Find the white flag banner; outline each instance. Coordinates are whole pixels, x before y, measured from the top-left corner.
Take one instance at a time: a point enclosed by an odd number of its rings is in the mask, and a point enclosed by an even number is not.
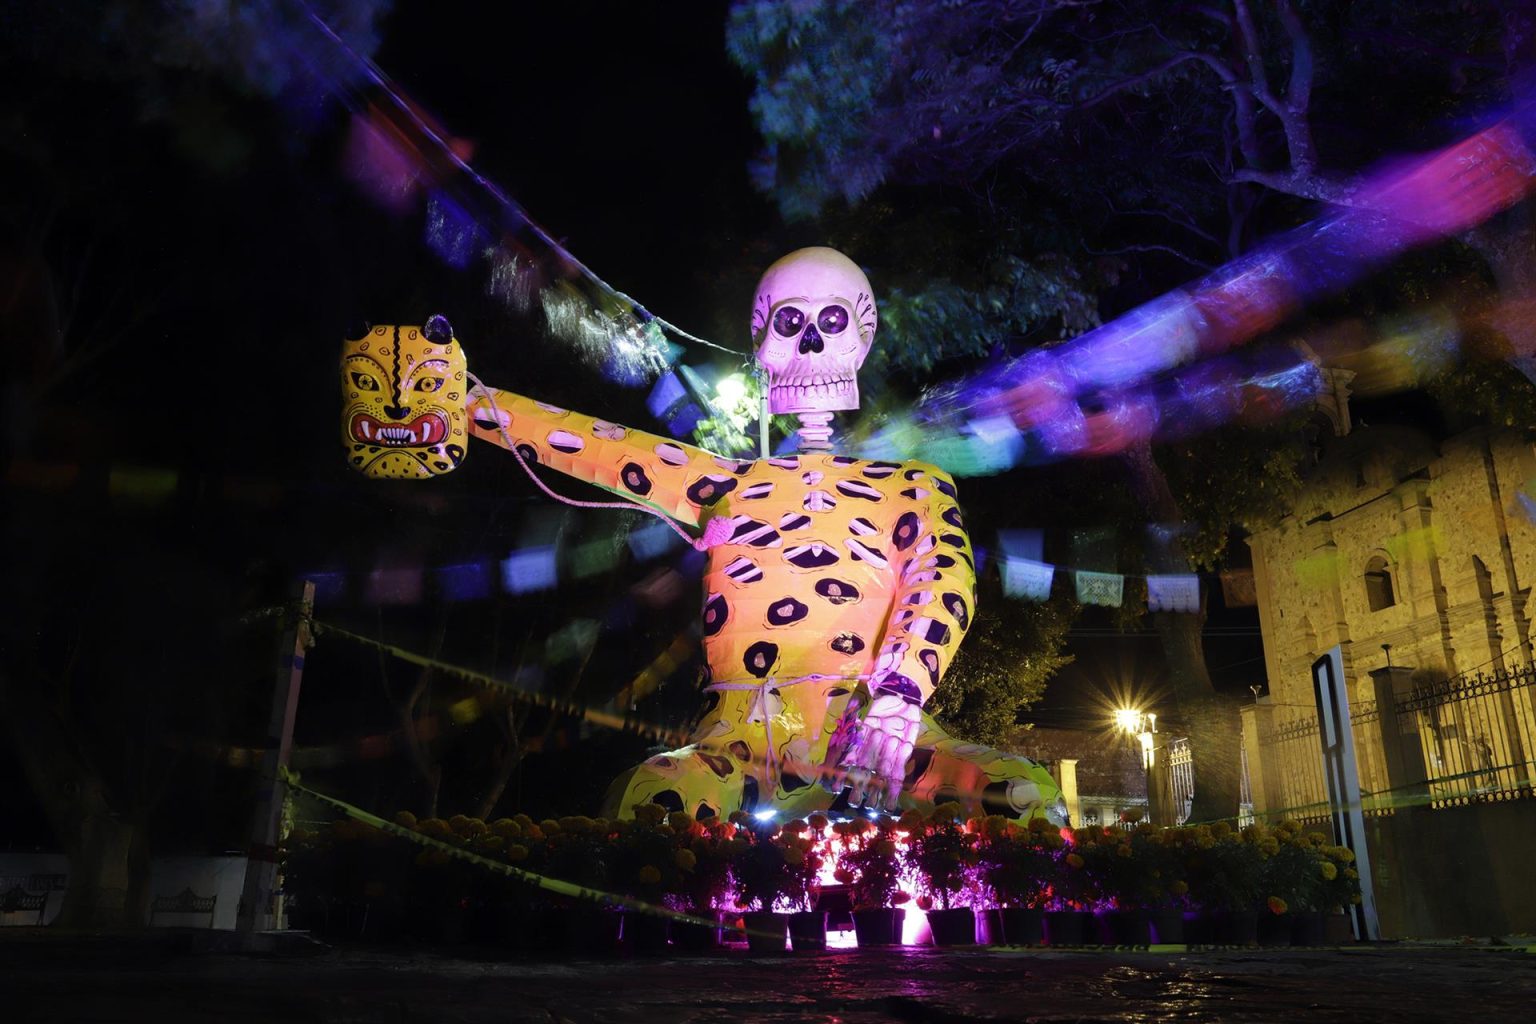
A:
[[[1080,570],[1075,572],[1076,597],[1080,603],[1112,607],[1120,607],[1123,601],[1124,577],[1116,573],[1103,573]]]
[[[1147,577],[1148,599],[1148,611],[1155,612],[1195,613],[1199,611],[1200,597],[1199,580],[1196,574],[1178,574],[1174,575],[1155,575]]]
[[[1049,600],[1055,568],[1050,564],[1005,554],[1001,561],[1001,566],[1004,588],[1008,595],[1042,602]]]

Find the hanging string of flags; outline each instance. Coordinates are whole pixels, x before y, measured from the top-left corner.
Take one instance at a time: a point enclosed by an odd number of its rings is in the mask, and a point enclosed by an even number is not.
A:
[[[483,259],[487,274],[486,292],[522,313],[538,306],[552,334],[574,345],[579,353],[613,380],[633,386],[650,382],[674,364],[682,350],[673,341],[696,345],[742,358],[744,352],[698,336],[651,312],[636,299],[603,279],[545,229],[510,195],[471,165],[474,144],[452,135],[406,95],[375,62],[348,43],[324,18],[306,4],[307,19],[356,70],[355,80],[369,83],[367,95],[341,79],[332,79],[332,93],[351,110],[352,120],[344,154],[345,169],[358,188],[375,202],[395,214],[422,213],[425,244],[447,265],[462,270]]]
[[[1193,614],[1201,611],[1201,576],[1196,573],[1155,574],[1131,574],[1078,567],[1059,566],[1043,559],[1044,531],[1037,529],[1000,530],[998,561],[1005,594],[1041,603],[1051,598],[1058,571],[1069,578],[1072,596],[1081,604],[1119,608],[1125,604],[1127,579],[1143,582],[1146,591],[1147,611]],[[1256,605],[1251,569],[1228,570],[1220,572],[1224,602],[1229,608]],[[1085,538],[1081,534],[1074,537],[1076,551],[1083,555],[1085,549],[1099,548],[1099,560],[1114,554],[1104,555],[1102,538]]]

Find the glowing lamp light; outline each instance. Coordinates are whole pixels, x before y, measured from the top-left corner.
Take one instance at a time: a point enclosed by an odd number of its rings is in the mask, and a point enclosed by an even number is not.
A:
[[[1142,717],[1142,713],[1133,709],[1120,708],[1115,710],[1114,719],[1116,727],[1122,731],[1132,733],[1139,731]]]

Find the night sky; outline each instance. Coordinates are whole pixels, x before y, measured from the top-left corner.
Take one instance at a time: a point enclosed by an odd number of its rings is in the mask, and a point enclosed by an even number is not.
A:
[[[12,574],[7,643],[49,672],[76,671],[79,700],[96,702],[96,729],[168,737],[219,735],[234,743],[259,741],[269,668],[266,640],[234,624],[244,612],[280,600],[297,575],[322,572],[347,581],[335,609],[357,628],[500,674],[516,669],[518,635],[559,626],[575,607],[592,610],[610,632],[591,674],[626,679],[696,614],[693,579],[672,600],[650,607],[622,599],[638,578],[563,581],[557,599],[471,609],[370,608],[358,599],[372,569],[413,564],[443,565],[504,557],[551,508],[508,462],[481,445],[458,474],[429,485],[380,485],[351,475],[337,445],[336,353],[342,330],[359,321],[412,323],[444,311],[486,381],[655,430],[638,392],[601,380],[537,327],[486,299],[483,266],[457,272],[435,260],[420,240],[420,219],[395,218],[368,203],[337,170],[345,111],[333,106],[297,108],[239,91],[205,91],[194,74],[166,71],[152,87],[76,42],[56,67],[22,63],[2,72],[11,122],[26,125],[5,172],[14,225],[5,258],[18,282],[39,270],[36,246],[82,272],[57,283],[63,314],[29,298],[6,307],[7,413],[3,453],[16,486],[6,508]],[[723,51],[724,3],[400,4],[385,19],[376,60],[408,97],[475,148],[473,162],[598,274],[676,324],[744,350],[750,295],[717,290],[721,263],[759,265],[818,239],[782,222],[746,178],[756,139],[747,105],[749,85]],[[326,646],[306,687],[301,744],[390,727],[387,694],[409,688],[413,674]],[[1129,683],[1140,694],[1156,692],[1161,662],[1151,633],[1116,639],[1106,619],[1085,615],[1075,634],[1079,663],[1054,683],[1039,720],[1101,726],[1099,710],[1081,714],[1083,692]],[[1209,660],[1219,682],[1238,692],[1263,679],[1255,615],[1215,607]],[[564,736],[549,768],[579,776],[563,799],[582,800],[641,748],[636,742]],[[198,773],[196,759],[143,755],[146,786]],[[614,535],[609,513],[586,513],[567,524],[576,541]],[[189,799],[226,796],[240,785],[209,773]],[[45,341],[57,316],[73,317],[63,351]],[[374,783],[374,803],[390,803],[389,783]]]

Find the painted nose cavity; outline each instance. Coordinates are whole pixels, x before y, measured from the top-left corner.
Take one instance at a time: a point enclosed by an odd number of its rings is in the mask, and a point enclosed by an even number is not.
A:
[[[799,354],[820,353],[824,350],[824,343],[814,323],[810,323],[799,340],[798,348]]]

